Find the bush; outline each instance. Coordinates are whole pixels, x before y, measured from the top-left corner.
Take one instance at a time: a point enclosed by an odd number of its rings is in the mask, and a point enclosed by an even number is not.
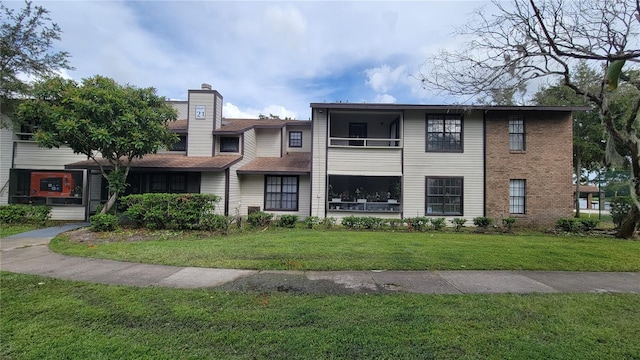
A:
[[[630,197],[614,197],[611,201],[611,208],[610,213],[613,219],[614,224],[618,229],[622,224],[630,210],[631,210],[632,204]]]
[[[473,221],[474,225],[482,229],[487,229],[493,223],[493,219],[487,217],[481,216],[483,217],[477,217],[473,219]]]
[[[430,219],[431,227],[432,229],[437,231],[442,229],[446,225],[446,221],[445,218],[441,217],[442,218],[432,218]]]
[[[272,214],[266,213],[261,211],[257,211],[252,213],[248,215],[247,220],[247,222],[251,225],[255,227],[265,227],[269,226],[270,223],[273,216]]]
[[[454,227],[454,231],[459,232],[460,232],[467,220],[463,218],[455,218],[451,220],[451,221]]]
[[[313,229],[314,226],[320,223],[320,219],[316,216],[309,216],[305,218],[304,223],[306,228],[309,229]]]
[[[51,207],[42,205],[32,205],[12,204],[10,205],[0,206],[0,224],[34,224],[44,226],[50,217]]]
[[[502,218],[502,223],[508,232],[510,232],[512,231],[517,219],[512,217]]]
[[[325,229],[331,229],[336,223],[336,219],[332,217],[325,217],[322,221],[322,225],[323,225]]]
[[[598,219],[584,218],[585,219],[580,219],[581,229],[586,232],[590,232],[596,229],[600,222]]]
[[[206,214],[213,214],[217,203],[220,199],[218,196],[210,194],[179,194],[149,193],[147,194],[131,195],[120,198],[122,205],[126,208],[125,213],[132,222],[138,227],[144,227],[152,229],[172,229],[177,230],[200,229],[201,225],[200,222]]]
[[[428,229],[430,221],[430,219],[425,217],[416,217],[414,218],[408,218],[405,220],[407,223],[409,231],[415,230],[420,232]]]
[[[280,227],[290,228],[294,228],[296,223],[298,220],[298,216],[296,215],[282,215],[278,220],[277,225]]]
[[[562,218],[557,220],[556,227],[561,230],[566,232],[573,233],[578,231],[581,227],[581,223],[579,219],[573,218]]]
[[[386,220],[384,219],[373,217],[363,217],[349,216],[342,219],[342,225],[348,228],[353,229],[377,229],[381,228],[385,223],[386,225]]]
[[[103,232],[112,231],[116,230],[119,226],[119,218],[117,215],[109,214],[96,214],[90,217],[90,230],[97,232]]]
[[[230,224],[234,221],[233,217],[216,214],[210,214],[204,214],[200,220],[200,229],[210,231],[220,231],[227,234]]]

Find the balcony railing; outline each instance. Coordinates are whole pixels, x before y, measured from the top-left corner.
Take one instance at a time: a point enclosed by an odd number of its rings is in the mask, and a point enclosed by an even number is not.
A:
[[[402,145],[401,139],[395,138],[355,138],[331,137],[329,144],[330,146],[353,147],[364,147],[387,148],[391,147],[396,148],[403,146]]]
[[[355,202],[343,201],[329,201],[329,210],[342,211],[367,212],[401,212],[401,204],[396,202],[395,200],[391,200],[384,202],[369,202],[359,201]]]

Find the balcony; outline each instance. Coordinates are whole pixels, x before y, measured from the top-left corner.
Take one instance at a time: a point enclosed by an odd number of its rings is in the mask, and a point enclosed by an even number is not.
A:
[[[384,148],[388,147],[399,148],[401,147],[401,139],[397,138],[353,138],[331,137],[329,140],[329,146],[348,147],[363,147]]]
[[[337,175],[329,175],[329,185],[327,203],[327,209],[335,211],[368,212],[390,212],[397,213],[401,212],[401,177],[391,176],[359,176]]]
[[[397,112],[379,112],[343,111],[332,111],[329,117],[329,136],[328,147],[335,147],[380,148],[378,149],[393,148],[402,148],[401,128],[402,124],[402,114]]]

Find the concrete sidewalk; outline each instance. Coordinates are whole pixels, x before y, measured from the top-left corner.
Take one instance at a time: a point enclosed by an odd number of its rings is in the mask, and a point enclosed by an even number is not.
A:
[[[44,229],[0,239],[0,270],[21,273],[39,275],[55,278],[99,283],[138,286],[156,286],[178,288],[216,288],[228,290],[278,291],[300,293],[352,294],[359,293],[389,293],[402,292],[432,294],[543,293],[574,292],[593,293],[629,293],[640,294],[640,272],[613,273],[605,272],[512,271],[479,271],[471,270],[449,271],[385,271],[381,270],[363,271],[261,271],[167,266],[65,256],[51,252],[47,245],[56,231],[62,232],[85,224],[69,225],[62,229]]]

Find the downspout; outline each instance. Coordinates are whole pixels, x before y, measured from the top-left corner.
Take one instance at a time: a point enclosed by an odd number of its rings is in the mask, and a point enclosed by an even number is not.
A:
[[[483,160],[482,158],[483,164],[483,216],[486,217],[487,215],[487,166],[486,162],[487,152],[487,139],[486,141],[487,136],[486,123],[487,120],[486,115],[487,111],[483,109]]]
[[[224,214],[225,216],[229,216],[229,199],[230,193],[229,189],[230,183],[230,168],[225,169],[225,193],[224,210]]]

